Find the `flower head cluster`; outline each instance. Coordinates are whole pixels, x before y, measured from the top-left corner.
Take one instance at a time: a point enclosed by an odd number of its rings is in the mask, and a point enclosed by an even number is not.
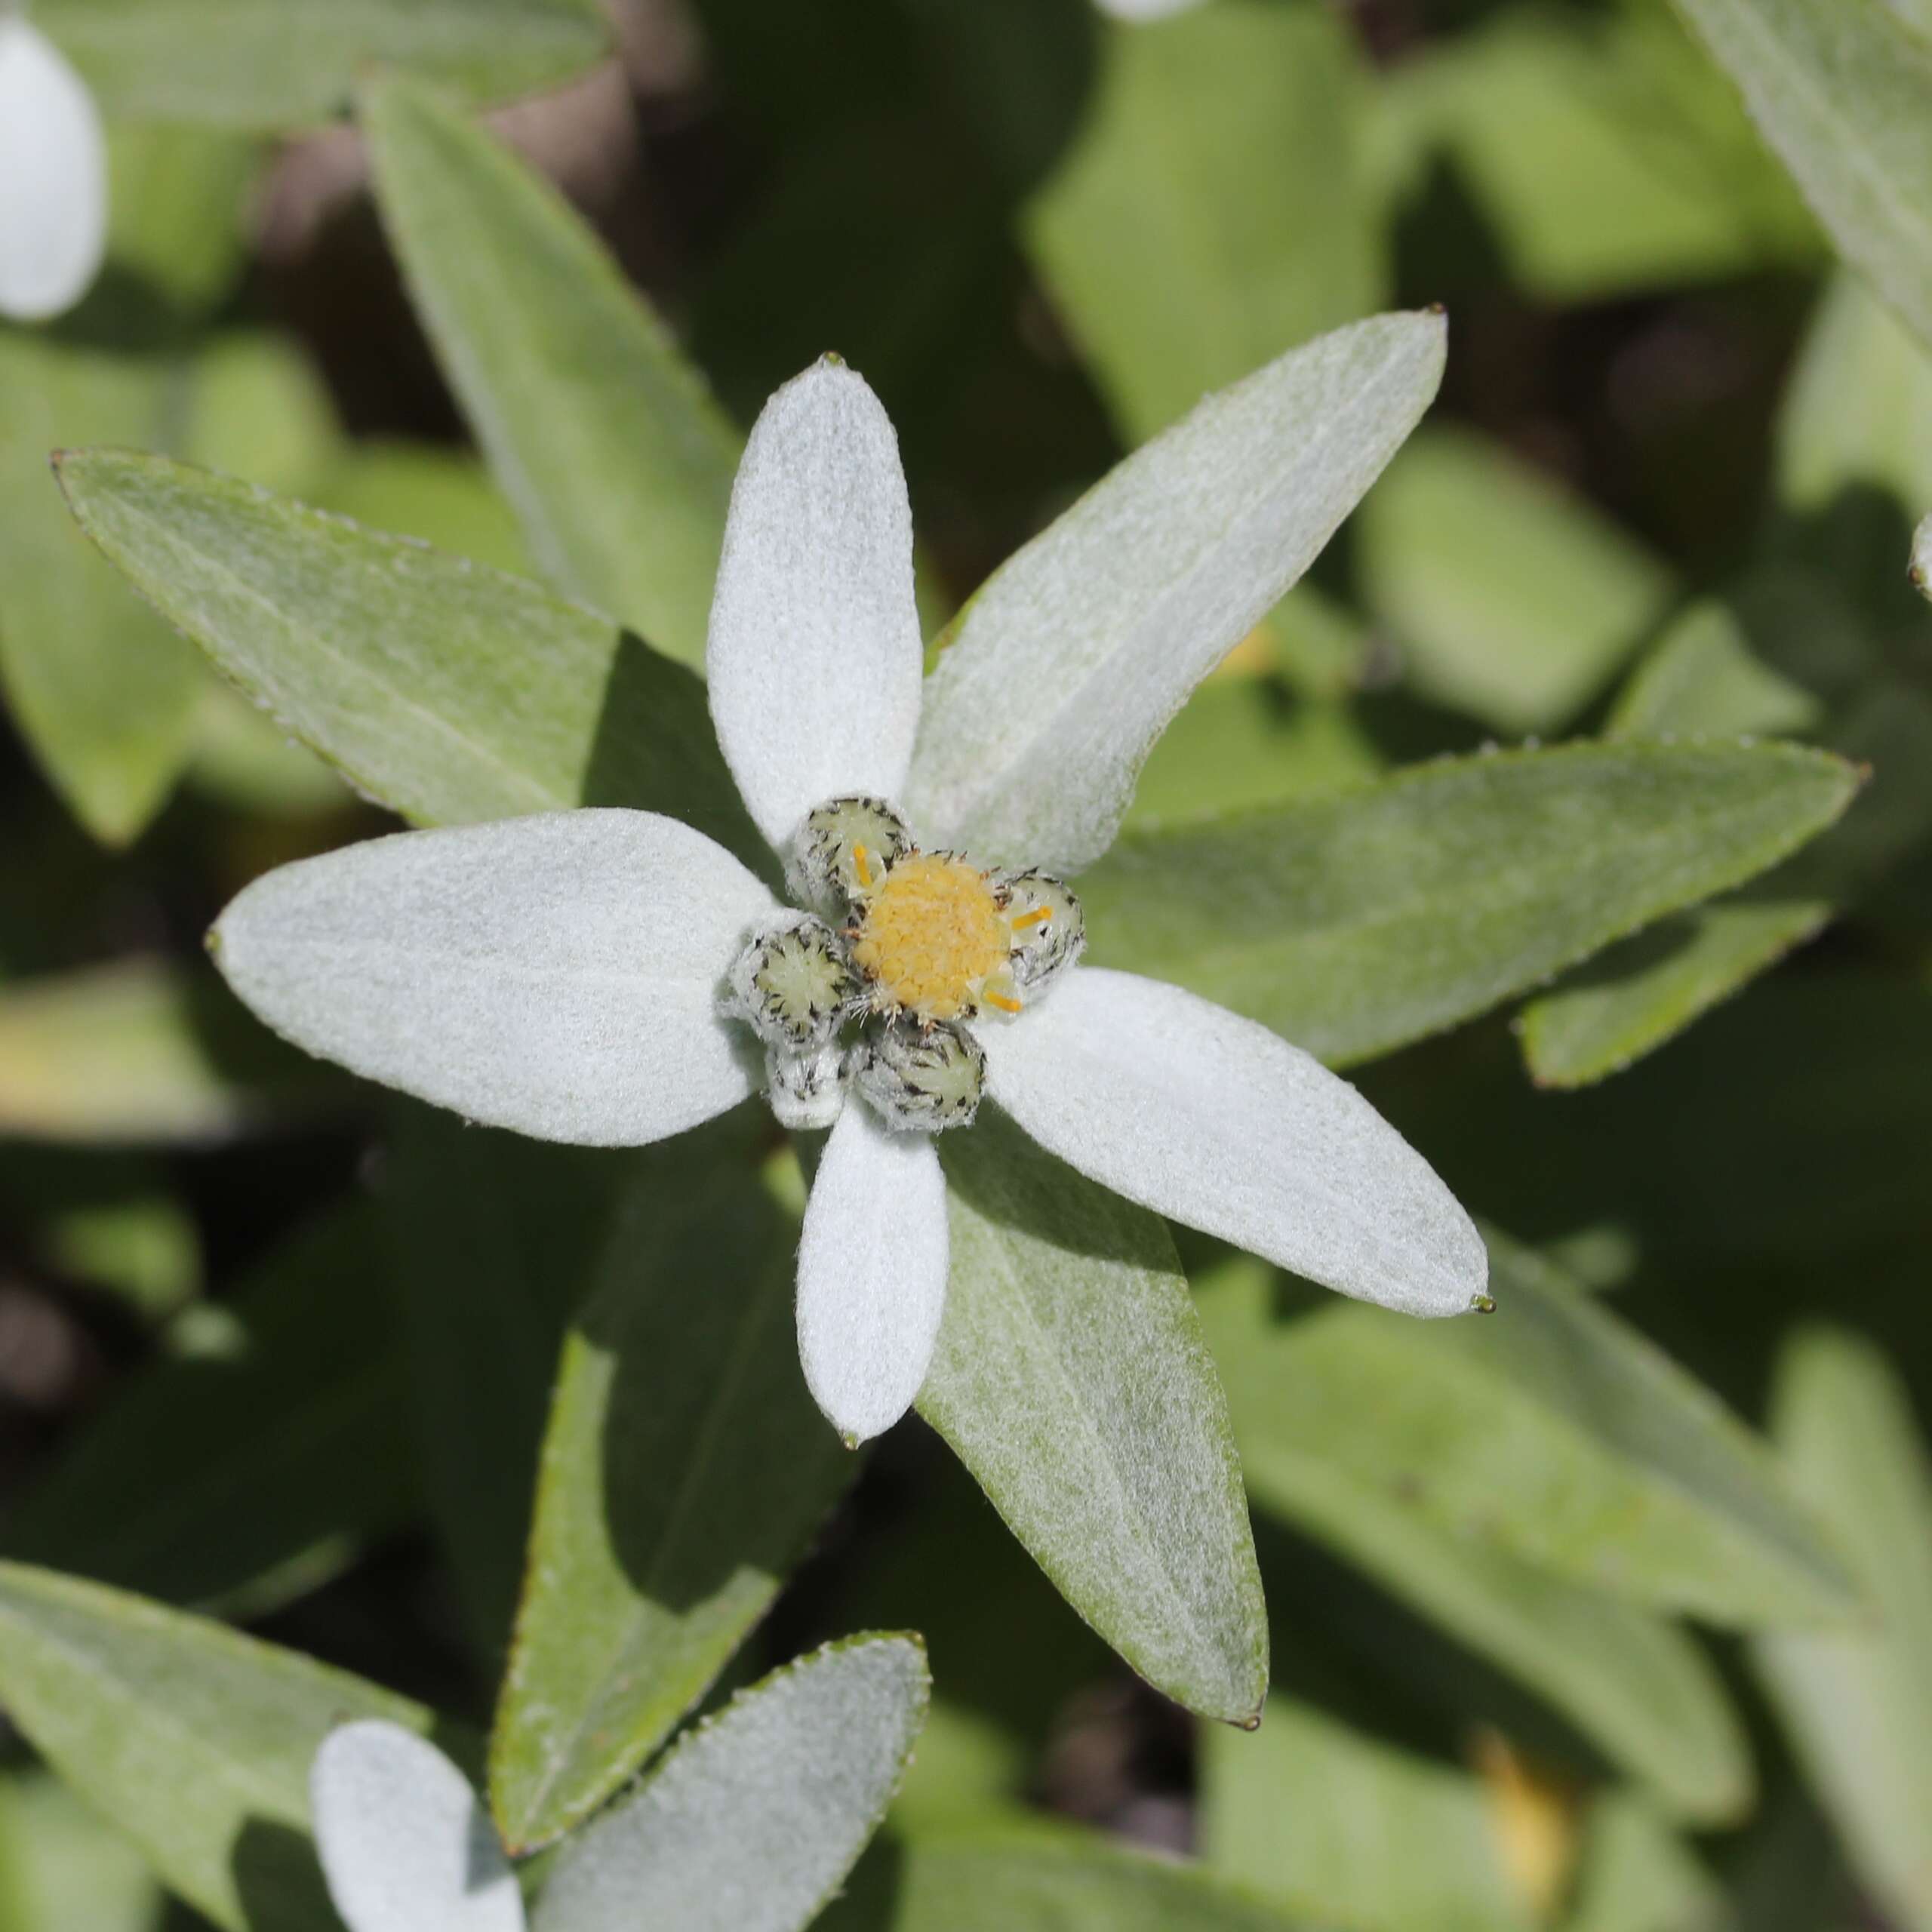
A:
[[[1077,959],[1085,939],[1079,905],[1067,886],[1038,871],[986,870],[956,853],[922,851],[897,812],[884,799],[851,796],[828,801],[808,814],[795,839],[787,881],[808,910],[779,915],[749,939],[731,969],[726,1011],[747,1022],[767,1049],[767,1094],[780,1121],[794,1128],[829,1128],[853,1084],[889,1128],[931,1132],[971,1124],[983,1091],[985,1058],[971,1023],[1015,1019]]]
[[[27,20],[11,0],[0,0],[0,315],[18,321],[41,321],[59,315],[79,300],[98,274],[107,245],[106,143],[98,112],[85,84],[51,42]]]
[[[1115,1192],[1349,1293],[1424,1315],[1477,1306],[1487,1272],[1481,1238],[1438,1178],[1352,1088],[1268,1029],[1174,987],[1084,963],[1078,902],[1057,874],[1032,868],[1000,817],[1060,827],[1058,848],[1085,863],[1103,849],[1137,749],[1184,695],[1199,643],[1119,681],[1069,679],[1092,722],[1069,725],[1076,752],[1004,780],[963,748],[985,730],[977,708],[1008,700],[1009,646],[964,636],[924,679],[906,493],[890,422],[863,381],[829,358],[774,395],[755,427],[734,490],[706,653],[710,708],[721,753],[795,903],[709,837],[657,814],[591,809],[387,838],[283,869],[245,891],[216,928],[216,955],[233,987],[271,1024],[310,1050],[475,1118],[556,1140],[636,1145],[683,1131],[762,1090],[787,1124],[831,1129],[813,1182],[798,1257],[797,1326],[808,1383],[848,1441],[876,1434],[900,1416],[924,1380],[944,1309],[949,1265],[948,1196],[936,1143],[990,1099],[1050,1152]],[[1238,597],[1212,591],[1205,626],[1247,625],[1280,589],[1260,573]],[[995,860],[980,863],[970,800],[990,797]],[[1137,503],[1122,540],[1144,543],[1148,506]]]

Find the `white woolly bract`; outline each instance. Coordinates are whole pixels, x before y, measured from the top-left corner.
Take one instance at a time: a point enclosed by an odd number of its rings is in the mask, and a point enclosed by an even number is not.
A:
[[[0,16],[0,315],[28,321],[50,318],[73,306],[93,284],[105,257],[108,226],[107,156],[104,131],[93,97],[72,66],[46,37],[23,18]]]
[[[640,1145],[681,1131],[737,1103],[758,1084],[758,1057],[748,1037],[717,1011],[725,974],[746,930],[775,909],[770,891],[724,848],[679,822],[650,814],[607,808],[546,814],[482,826],[396,835],[281,868],[247,888],[223,914],[211,939],[218,965],[236,992],[272,1028],[314,1054],[479,1121],[551,1140],[589,1145]]]
[[[811,1186],[799,1254],[796,1312],[801,1361],[812,1394],[829,1420],[849,1441],[865,1441],[891,1426],[912,1403],[926,1374],[943,1312],[949,1263],[946,1183],[929,1135],[893,1131],[866,1106],[848,1106],[832,1130]]]
[[[993,575],[964,608],[956,638],[930,678],[913,763],[901,798],[912,822],[939,841],[971,850],[979,860],[1074,874],[1099,857],[1112,841],[1148,752],[1197,685],[1300,577],[1403,441],[1434,396],[1443,368],[1447,331],[1439,314],[1379,316],[1319,338],[1202,401],[1186,418],[1129,457]]]
[[[520,1893],[487,1814],[465,1778],[436,1748],[408,1730],[385,1721],[351,1723],[331,1734],[318,1751],[309,1780],[315,1840],[331,1897],[350,1932],[524,1932],[525,1921]]]
[[[1414,1315],[1443,1316],[1467,1312],[1487,1284],[1487,1251],[1468,1216],[1428,1164],[1352,1087],[1269,1029],[1179,989],[1132,974],[1078,966],[1021,1026],[983,1031],[990,1094],[1041,1145],[1116,1192],[1345,1294]]]
[[[755,425],[734,486],[711,616],[707,651],[709,698],[721,749],[752,817],[775,849],[786,852],[806,814],[829,799],[854,794],[896,797],[910,758],[921,700],[922,645],[913,592],[911,515],[894,432],[881,405],[858,375],[827,358],[775,392]]]

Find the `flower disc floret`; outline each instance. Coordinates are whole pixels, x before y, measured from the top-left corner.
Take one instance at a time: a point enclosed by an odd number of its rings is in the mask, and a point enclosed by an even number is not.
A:
[[[995,975],[1005,975],[1014,940],[992,881],[986,873],[951,854],[920,854],[906,858],[890,870],[863,906],[855,924],[851,956],[854,967],[869,983],[875,1009],[930,1023],[966,1017],[978,1011],[983,995],[1015,1011],[1018,1003],[1004,985],[988,988]]]
[[[768,1047],[793,1054],[814,1054],[826,1045],[853,1010],[858,989],[841,940],[823,921],[805,914],[757,935],[740,955],[730,972],[733,1010],[747,1020]]]
[[[983,1090],[986,1056],[977,1040],[963,1026],[900,1018],[871,1029],[858,1054],[856,1076],[860,1091],[888,1126],[900,1131],[930,1133],[971,1124]]]
[[[793,844],[787,881],[799,900],[842,912],[862,903],[884,880],[891,867],[914,848],[906,823],[888,803],[876,798],[856,795],[831,799],[809,813]]]

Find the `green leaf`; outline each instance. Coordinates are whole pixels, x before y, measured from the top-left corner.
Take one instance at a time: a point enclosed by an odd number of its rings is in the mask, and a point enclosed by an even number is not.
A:
[[[1572,1908],[1564,1921],[1564,1932],[1721,1932],[1733,1921],[1726,1894],[1675,1830],[1639,1796],[1617,1790],[1604,1795],[1590,1807],[1579,1852]]]
[[[1404,215],[1442,230],[1429,263],[1463,281],[1484,251],[1470,245],[1468,220],[1442,219],[1460,193],[1517,287],[1562,305],[1735,275],[1764,266],[1811,265],[1822,240],[1786,178],[1763,150],[1734,94],[1666,10],[1647,3],[1582,12],[1530,5],[1501,7],[1466,31],[1430,38],[1389,69],[1378,98],[1383,144],[1396,163]]]
[[[211,974],[158,961],[131,959],[45,980],[18,983],[0,992],[0,1134],[76,1144],[145,1143],[195,1144],[220,1141],[290,1113],[312,1109],[340,1089],[337,1076],[284,1045],[255,1023]]]
[[[712,589],[742,438],[712,399],[703,379],[585,223],[534,171],[428,91],[395,79],[369,88],[361,104],[381,205],[420,317],[546,575],[561,589],[617,618],[673,659],[702,671]]]
[[[931,1687],[923,1646],[915,1636],[865,1636],[835,1643],[766,1677],[678,1743],[637,1789],[567,1842],[554,1858],[533,1922],[537,1932],[632,1932],[639,1926],[677,1926],[681,1932],[801,1932],[843,1880],[878,1824],[905,1771],[925,1715]]]
[[[473,455],[433,445],[364,441],[354,445],[315,491],[321,506],[371,528],[420,539],[438,548],[514,574],[532,575],[529,555],[513,512],[496,489],[483,465]]]
[[[459,824],[587,804],[626,805],[684,817],[769,872],[771,857],[744,813],[717,748],[700,681],[611,622],[525,582],[405,538],[381,536],[247,485],[149,457],[97,451],[69,455],[60,466],[63,484],[82,525],[171,620],[202,645],[226,674],[363,789],[420,824]]]
[[[1407,680],[1417,691],[1509,734],[1548,731],[1569,723],[1647,633],[1672,597],[1672,579],[1663,563],[1591,506],[1503,448],[1466,432],[1435,430],[1413,439],[1364,505],[1359,535],[1359,562],[1370,609],[1392,630],[1406,658]]]
[[[1766,1635],[1755,1647],[1758,1668],[1817,1795],[1833,1819],[1851,1861],[1884,1915],[1914,1928],[1932,1927],[1932,1866],[1926,1858],[1925,1820],[1932,1814],[1932,1471],[1906,1387],[1877,1347],[1838,1331],[1806,1331],[1790,1344],[1779,1369],[1772,1428],[1801,1490],[1832,1522],[1877,1614],[1872,1627],[1840,1634]]]
[[[818,1921],[820,1932],[976,1932],[995,1926],[1001,1932],[1291,1932],[1300,1923],[1176,1861],[1148,1857],[1098,1837],[1017,1817],[1014,1821],[923,1834],[880,1848],[861,1864],[846,1895]]]
[[[1273,678],[1229,675],[1210,679],[1164,731],[1142,771],[1124,826],[1130,829],[1277,804],[1346,789],[1383,776],[1385,764],[1353,708],[1342,702],[1291,697]]]
[[[35,20],[80,69],[110,115],[272,130],[322,122],[346,109],[358,77],[371,66],[398,66],[486,100],[526,92],[558,82],[595,62],[606,52],[609,37],[592,0],[37,0]]]
[[[1924,343],[1932,347],[1932,44],[1914,33],[1881,0],[1677,0],[1677,5],[1740,88],[1765,139],[1784,162],[1846,258],[1863,271]]]
[[[48,1932],[51,1927],[85,1927],[87,1932],[158,1932],[163,1908],[159,1890],[143,1861],[125,1841],[45,1773],[13,1771],[0,1779],[0,1932]]]
[[[1364,1307],[1328,1304],[1287,1320],[1272,1312],[1272,1277],[1257,1264],[1244,1264],[1204,1304],[1252,1487],[1265,1497],[1278,1473],[1294,1493],[1320,1482],[1325,1472],[1473,1543],[1632,1601],[1730,1625],[1826,1621],[1856,1613],[1857,1595],[1833,1549],[1791,1497],[1770,1453],[1695,1380],[1611,1312],[1528,1251],[1485,1229],[1497,1315],[1436,1329]]]
[[[1217,1731],[1203,1738],[1200,1837],[1204,1857],[1221,1875],[1316,1919],[1378,1932],[1527,1932],[1533,1920],[1509,1881],[1488,1795],[1473,1777],[1364,1737],[1306,1705],[1279,1694],[1270,1697],[1260,1729],[1253,1737]]]
[[[1332,1063],[1362,1059],[1469,1018],[1672,909],[1734,885],[1777,860],[1843,812],[1858,783],[1852,768],[1828,755],[1786,746],[1574,745],[1549,750],[1489,755],[1420,765],[1374,786],[1165,831],[1129,833],[1081,883],[1094,958],[1172,981],[1262,1021]]]
[[[1273,1449],[1269,1429],[1257,1425],[1238,1374],[1241,1352],[1255,1345],[1252,1321],[1244,1319],[1238,1263],[1217,1293],[1204,1284],[1203,1316],[1232,1386],[1242,1390],[1237,1423],[1251,1494],[1258,1507],[1334,1550],[1459,1643],[1532,1688],[1616,1763],[1644,1784],[1675,1814],[1703,1822],[1734,1817],[1749,1803],[1752,1775],[1744,1740],[1720,1684],[1701,1651],[1660,1617],[1455,1532],[1342,1463]]]
[[[1002,1116],[987,1115],[972,1133],[942,1143],[950,1189],[951,1275],[940,1340],[918,1407],[946,1439],[1067,1601],[1150,1683],[1189,1709],[1234,1723],[1252,1722],[1267,1685],[1266,1614],[1225,1402],[1164,1224],[1038,1150]]]
[[[1734,895],[1681,912],[1602,955],[1581,974],[1525,1007],[1521,1027],[1525,1059],[1539,1084],[1571,1088],[1629,1066],[1820,931],[1909,852],[1932,825],[1932,709],[1922,694],[1883,675],[1863,677],[1827,721],[1823,700],[1762,661],[1749,641],[1749,613],[1734,603],[1696,605],[1670,630],[1619,703],[1613,728],[1630,736],[1727,732],[1756,733],[1810,724],[1824,730],[1836,749],[1875,774],[1850,813],[1810,846]],[[1748,602],[1806,580],[1781,571],[1740,591]],[[1844,444],[1811,469],[1819,481],[1848,451]]]
[[[548,1843],[610,1796],[702,1694],[771,1601],[802,1548],[859,1468],[815,1411],[798,1371],[792,1309],[796,1232],[764,1191],[741,1144],[756,1118],[745,1113],[648,1152],[616,1215],[596,1284],[571,1327],[544,1447],[526,1587],[491,1744],[491,1804],[507,1841],[518,1850]]]
[[[1780,672],[1756,654],[1734,612],[1721,601],[1708,598],[1692,605],[1668,627],[1620,692],[1608,726],[1608,735],[1620,739],[1666,737],[1675,735],[1735,737],[1804,735],[1816,730],[1824,719],[1826,706],[1810,689]]]
[[[318,1585],[347,1566],[368,1540],[397,1527],[416,1508],[417,1487],[401,1353],[386,1279],[365,1216],[349,1210],[299,1237],[259,1269],[232,1302],[191,1311],[175,1327],[178,1355],[154,1363],[98,1416],[7,1515],[0,1540],[7,1556],[72,1571],[168,1601],[256,1616]]]
[[[200,1237],[190,1207],[142,1161],[117,1160],[93,1149],[56,1152],[49,1161],[26,1158],[16,1146],[7,1158],[8,1210],[13,1223],[30,1226],[29,1251],[37,1262],[66,1279],[110,1294],[124,1305],[143,1328],[158,1325],[196,1295],[203,1284]]]
[[[1932,500],[1932,456],[1918,430],[1932,411],[1932,355],[1856,275],[1842,272],[1832,279],[1813,322],[1777,424],[1777,482],[1781,504],[1798,513],[1824,513],[1847,493],[1862,488],[1884,492],[1909,516]]]
[[[308,1836],[307,1774],[314,1752],[331,1727],[349,1718],[377,1716],[426,1732],[430,1715],[421,1707],[354,1677],[214,1624],[100,1586],[15,1564],[0,1564],[0,1696],[11,1718],[72,1788],[130,1836],[165,1881],[226,1932],[340,1932]]]
[[[1445,326],[1439,312],[1378,315],[1316,339],[1204,400],[1186,418],[1130,457],[994,573],[961,611],[927,688],[905,802],[910,820],[932,839],[968,845],[985,857],[1078,872],[1106,851],[1131,801],[1135,777],[1162,729],[1201,681],[1299,580],[1434,399],[1445,355]]]
[[[538,1465],[564,1336],[571,1312],[585,1299],[638,1158],[627,1153],[565,1148],[474,1127],[441,1110],[398,1103],[377,1186],[409,1347],[427,1502],[454,1575],[475,1646],[492,1672],[500,1669],[523,1585]]]
[[[205,127],[122,122],[109,128],[109,278],[121,286],[120,300],[130,292],[123,278],[131,278],[145,297],[158,297],[178,315],[198,317],[221,303],[242,272],[250,245],[250,196],[265,158],[258,143],[246,137]]]
[[[1525,1005],[1520,1022],[1524,1060],[1539,1086],[1564,1089],[1582,1088],[1625,1070],[1822,931],[1837,909],[1831,899],[1783,883],[1775,872],[1761,886],[1666,918],[1633,939],[1610,949],[1584,971]]]
[[[1234,2],[1105,38],[1100,74],[1072,146],[1026,214],[1026,235],[1060,313],[1084,349],[1128,441],[1143,441],[1183,414],[1201,398],[1311,337],[1381,306],[1389,272],[1362,149],[1367,82],[1352,32],[1324,8]]]
[[[173,453],[198,466],[244,475],[248,481],[281,491],[309,490],[343,457],[343,434],[321,371],[309,356],[289,338],[260,331],[216,335],[198,352],[191,367],[187,426]]]
[[[57,791],[88,831],[106,844],[125,844],[140,833],[167,794],[189,753],[202,675],[191,651],[138,605],[61,512],[48,469],[49,453],[63,443],[162,441],[177,395],[178,367],[168,359],[84,346],[45,334],[0,331],[0,675],[13,715]]]

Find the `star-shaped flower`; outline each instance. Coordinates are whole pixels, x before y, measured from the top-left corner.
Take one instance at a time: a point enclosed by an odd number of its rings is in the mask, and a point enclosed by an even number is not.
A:
[[[1077,638],[1064,645],[1075,701],[1054,726],[1054,756],[1011,778],[990,771],[978,737],[1038,608],[1022,611],[994,641],[967,636],[923,679],[907,497],[891,423],[866,383],[829,358],[775,394],[751,435],[733,497],[709,632],[709,700],[719,745],[752,820],[784,869],[792,903],[711,838],[666,816],[592,809],[392,837],[282,869],[248,888],[221,918],[213,943],[228,980],[266,1021],[310,1051],[477,1119],[561,1142],[641,1145],[686,1130],[762,1089],[786,1124],[831,1128],[811,1188],[798,1264],[797,1322],[805,1376],[823,1412],[852,1443],[888,1428],[917,1395],[936,1343],[949,1272],[946,1190],[935,1137],[968,1128],[984,1094],[1051,1152],[1120,1194],[1346,1293],[1422,1315],[1458,1314],[1480,1303],[1487,1263],[1474,1226],[1429,1168],[1351,1087],[1271,1031],[1171,986],[1082,963],[1078,901],[1061,875],[1100,856],[1124,808],[1137,752],[1110,691],[1079,684]],[[1145,642],[1152,661],[1115,661],[1109,677],[1171,685],[1162,649],[1198,660],[1198,640],[1162,638],[1156,623]],[[969,820],[1000,848],[979,856],[946,843]],[[1050,821],[1051,850],[1021,852],[1029,823]]]
[[[75,305],[94,281],[105,254],[107,226],[106,150],[100,118],[88,88],[57,48],[15,9],[12,0],[0,0],[0,315],[23,321],[49,319]]]

